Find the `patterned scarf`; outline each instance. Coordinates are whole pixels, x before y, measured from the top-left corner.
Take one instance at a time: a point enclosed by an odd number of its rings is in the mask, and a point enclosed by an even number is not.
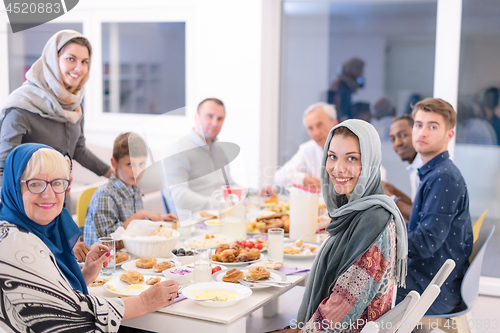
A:
[[[26,80],[23,85],[11,93],[2,106],[0,113],[0,126],[8,110],[14,108],[20,108],[39,115],[62,123],[67,122],[75,123],[82,117],[81,105],[84,95],[83,87],[89,78],[90,66],[89,62],[89,71],[82,79],[75,92],[71,93],[65,87],[60,73],[58,61],[59,59],[58,52],[66,42],[76,37],[80,37],[85,38],[79,33],[72,30],[63,30],[51,37],[45,46],[41,56],[32,66],[26,74]]]

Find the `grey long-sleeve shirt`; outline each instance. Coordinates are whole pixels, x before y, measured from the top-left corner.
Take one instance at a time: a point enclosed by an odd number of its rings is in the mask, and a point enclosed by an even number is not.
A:
[[[205,209],[210,209],[210,202],[213,192],[222,188],[220,187],[226,184],[221,170],[212,171],[213,167],[212,163],[213,155],[219,159],[218,165],[224,159],[223,152],[218,149],[211,153],[211,147],[206,145],[203,139],[192,129],[188,134],[184,136],[179,140],[166,152],[166,156],[176,156],[168,160],[171,162],[163,167],[169,184],[177,184],[170,187],[173,200],[176,210],[181,209],[188,209],[193,211],[197,211]],[[230,175],[229,166],[226,164],[225,169],[229,184],[236,185]],[[196,147],[200,147],[195,151],[191,150]],[[188,152],[188,154],[179,154],[182,152]]]
[[[20,108],[14,108],[9,110],[1,124],[0,133],[0,188],[3,180],[3,173],[5,161],[9,153],[17,146],[23,143],[39,143],[48,145],[66,152],[83,166],[100,176],[104,175],[108,171],[110,167],[86,148],[84,132],[84,115],[74,124],[70,122],[63,123],[43,117],[39,115]]]

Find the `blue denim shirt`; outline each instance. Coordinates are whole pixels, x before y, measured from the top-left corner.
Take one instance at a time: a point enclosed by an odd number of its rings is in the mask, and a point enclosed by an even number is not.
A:
[[[469,210],[469,198],[466,184],[459,170],[449,158],[449,152],[445,151],[432,159],[418,170],[420,185],[413,203],[408,226],[408,274],[406,282],[406,289],[398,289],[398,301],[402,300],[409,291],[414,290],[422,293],[444,262],[450,258],[455,261],[456,267],[442,286],[440,294],[429,310],[427,314],[439,314],[448,313],[461,304],[462,300],[460,290],[462,279],[469,265],[468,259],[472,252],[473,238],[472,227]]]

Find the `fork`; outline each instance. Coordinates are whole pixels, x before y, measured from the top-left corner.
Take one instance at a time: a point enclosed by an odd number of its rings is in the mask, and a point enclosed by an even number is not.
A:
[[[292,284],[291,282],[270,281],[254,282],[249,281],[241,279],[238,279],[239,282],[243,285],[249,287],[251,287],[259,285],[264,285],[280,287],[286,287]]]

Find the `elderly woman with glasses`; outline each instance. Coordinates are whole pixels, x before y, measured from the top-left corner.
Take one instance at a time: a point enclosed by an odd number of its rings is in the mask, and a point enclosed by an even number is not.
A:
[[[63,208],[65,193],[70,184],[68,164],[60,153],[50,147],[39,144],[27,143],[16,147],[8,156],[5,165],[0,207],[0,328],[9,332],[43,332],[82,331],[117,332],[122,320],[131,319],[157,310],[170,304],[178,294],[178,284],[173,281],[160,282],[145,291],[139,296],[125,298],[105,299],[89,295],[86,286],[96,279],[102,266],[106,265],[111,256],[108,248],[103,245],[95,245],[88,254],[83,268],[80,270],[72,250],[81,232],[67,210]]]

